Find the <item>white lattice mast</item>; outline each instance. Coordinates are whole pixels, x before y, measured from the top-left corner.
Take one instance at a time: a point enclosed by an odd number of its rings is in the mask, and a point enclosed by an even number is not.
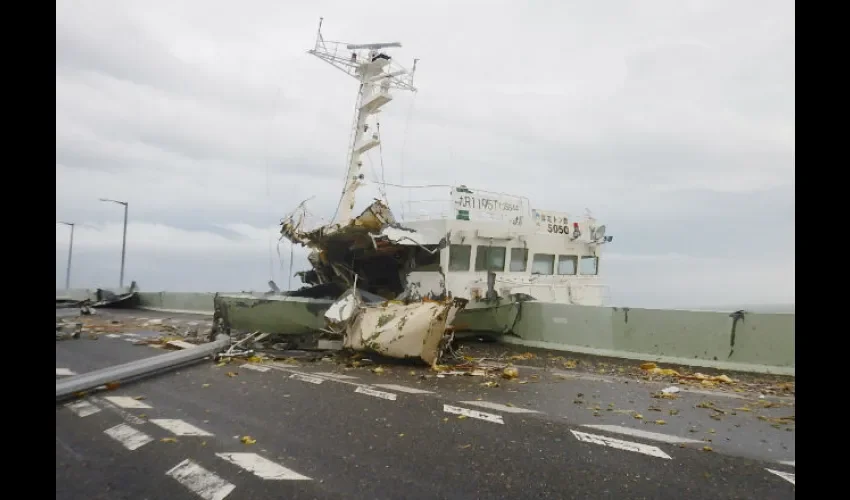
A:
[[[380,112],[380,108],[392,100],[389,89],[416,91],[413,82],[417,59],[414,62],[412,70],[408,70],[394,62],[384,49],[402,46],[397,42],[387,43],[351,44],[324,40],[321,31],[322,23],[320,19],[315,47],[308,52],[350,75],[360,82],[349,154],[349,163],[341,198],[332,223],[344,223],[351,219],[355,200],[355,191],[362,183],[362,155],[380,144],[380,136],[373,117]]]

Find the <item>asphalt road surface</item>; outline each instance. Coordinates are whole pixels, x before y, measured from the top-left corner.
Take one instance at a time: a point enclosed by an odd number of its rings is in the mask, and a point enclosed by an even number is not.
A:
[[[346,370],[334,362],[249,364],[206,362],[56,406],[56,498],[61,499],[332,499],[371,498],[375,499],[606,498],[768,499],[795,498],[793,431],[743,411],[722,415],[694,407],[709,399],[729,408],[746,406],[745,395],[684,391],[675,402],[650,398],[657,387],[613,377],[570,375],[521,367],[521,378],[486,388],[477,377],[436,377],[432,372],[407,366],[385,366],[381,374],[366,368]],[[68,340],[56,342],[56,379],[164,352],[131,343],[130,329],[94,340]],[[781,405],[764,411],[784,411]]]

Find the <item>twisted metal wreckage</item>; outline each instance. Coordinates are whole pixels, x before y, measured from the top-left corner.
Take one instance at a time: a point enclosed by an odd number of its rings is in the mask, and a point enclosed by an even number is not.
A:
[[[347,222],[326,225],[313,230],[304,230],[304,210],[302,205],[281,222],[281,235],[294,243],[312,249],[308,259],[313,269],[297,273],[308,286],[293,292],[270,292],[261,296],[249,294],[215,295],[215,331],[228,332],[234,328],[286,335],[290,345],[307,346],[323,340],[342,340],[343,347],[357,351],[372,352],[392,358],[417,358],[431,365],[436,364],[453,339],[452,325],[457,313],[467,305],[467,299],[453,298],[444,290],[438,295],[431,292],[423,296],[407,277],[423,254],[434,255],[447,245],[448,236],[437,245],[424,246],[417,241],[416,232],[399,224],[383,201],[375,200],[363,213]]]

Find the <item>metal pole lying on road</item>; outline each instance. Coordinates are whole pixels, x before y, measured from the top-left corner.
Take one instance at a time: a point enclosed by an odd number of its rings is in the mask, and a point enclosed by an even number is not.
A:
[[[122,384],[145,377],[195,363],[224,349],[230,344],[230,337],[225,335],[218,335],[215,341],[199,345],[193,348],[155,356],[107,368],[65,378],[56,381],[56,402],[70,398],[78,393],[91,390],[112,383]]]

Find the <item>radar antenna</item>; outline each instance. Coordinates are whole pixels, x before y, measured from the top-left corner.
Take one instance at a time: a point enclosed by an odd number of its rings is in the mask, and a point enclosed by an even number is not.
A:
[[[308,52],[358,80],[360,84],[348,158],[348,168],[341,198],[332,222],[337,223],[344,223],[351,219],[355,201],[355,191],[363,182],[361,155],[380,144],[379,130],[372,117],[380,112],[380,108],[392,100],[389,89],[395,89],[416,92],[413,82],[417,61],[415,58],[411,71],[406,69],[392,60],[385,49],[402,47],[400,42],[357,44],[324,40],[321,30],[323,18],[320,18],[315,47]]]

